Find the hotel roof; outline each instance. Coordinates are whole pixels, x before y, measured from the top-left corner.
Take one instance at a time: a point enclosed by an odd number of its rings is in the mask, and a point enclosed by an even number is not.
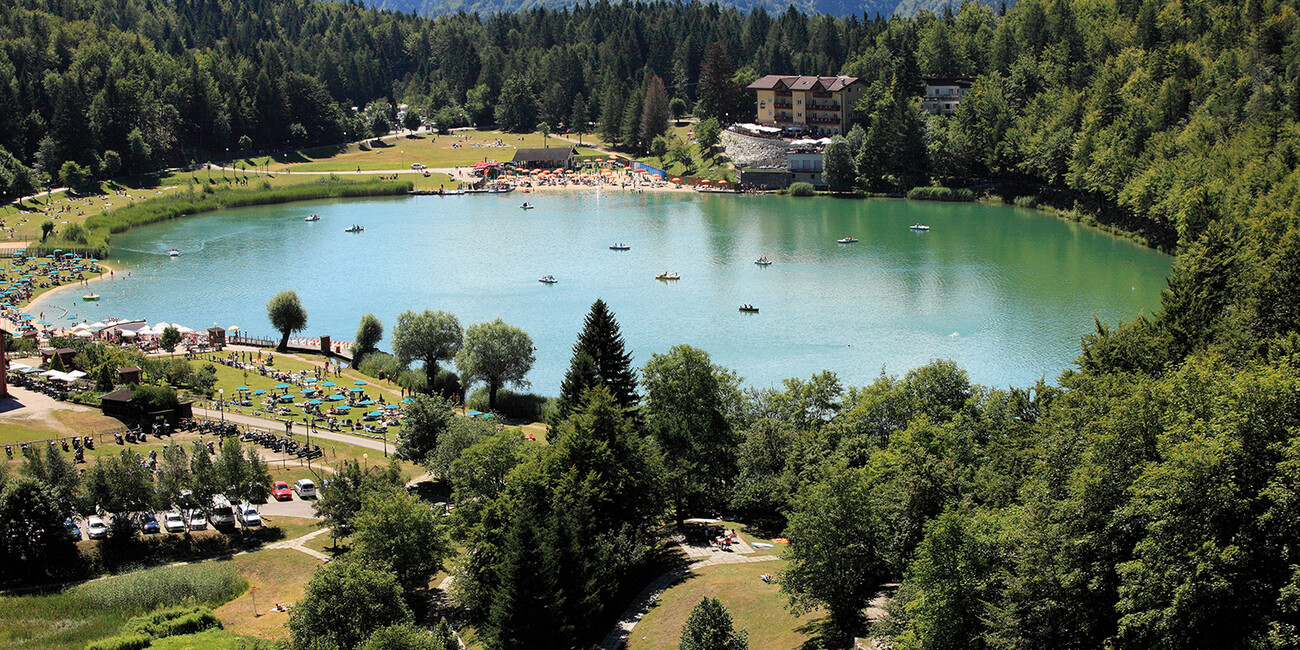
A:
[[[824,90],[830,92],[834,92],[859,81],[859,78],[844,76],[801,76],[779,75],[767,75],[750,85],[747,89],[758,90],[796,90],[800,91],[815,90]]]

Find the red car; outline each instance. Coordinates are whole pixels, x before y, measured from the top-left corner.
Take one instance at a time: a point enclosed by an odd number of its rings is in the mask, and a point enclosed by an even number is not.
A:
[[[276,500],[292,500],[292,492],[288,484],[283,481],[276,481],[273,485],[272,494]]]

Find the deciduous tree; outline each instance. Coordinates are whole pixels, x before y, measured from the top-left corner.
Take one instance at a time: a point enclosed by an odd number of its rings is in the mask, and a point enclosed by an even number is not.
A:
[[[489,405],[495,408],[497,392],[507,385],[524,386],[528,384],[524,378],[535,360],[532,340],[522,329],[507,324],[499,318],[493,321],[470,326],[465,332],[465,345],[456,355],[456,362],[461,378],[467,385],[475,381],[482,381],[487,385],[489,396]]]
[[[267,315],[272,327],[282,333],[282,338],[276,350],[283,352],[287,350],[288,340],[291,334],[305,329],[307,324],[307,313],[295,291],[287,290],[274,295],[267,304]]]

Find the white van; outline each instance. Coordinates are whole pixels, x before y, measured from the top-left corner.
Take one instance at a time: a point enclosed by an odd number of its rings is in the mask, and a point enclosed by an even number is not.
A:
[[[214,528],[226,528],[235,526],[236,521],[233,508],[228,499],[224,495],[218,494],[213,497],[211,513],[209,517],[210,521]]]
[[[294,483],[293,489],[298,495],[300,499],[316,498],[317,494],[316,486],[312,480],[308,479],[300,479]]]

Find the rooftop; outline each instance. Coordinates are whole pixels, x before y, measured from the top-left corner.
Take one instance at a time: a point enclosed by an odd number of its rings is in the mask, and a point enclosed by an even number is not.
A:
[[[781,75],[766,75],[747,87],[752,90],[793,90],[804,91],[811,90],[815,91],[822,90],[830,92],[834,92],[859,81],[858,78],[846,76],[803,76]]]
[[[573,154],[572,148],[559,147],[555,148],[544,148],[522,149],[516,150],[512,161],[517,163],[520,162],[547,162],[562,163],[567,161]]]

